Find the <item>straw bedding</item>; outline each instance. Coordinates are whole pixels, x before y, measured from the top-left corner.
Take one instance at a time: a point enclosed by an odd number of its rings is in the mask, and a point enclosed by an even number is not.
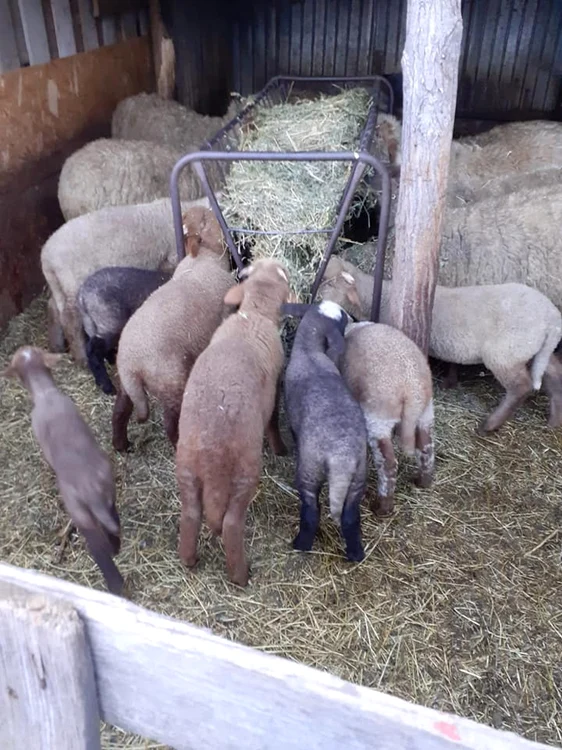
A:
[[[133,452],[122,457],[110,451],[110,419],[112,400],[95,389],[92,378],[65,359],[56,372],[56,381],[76,402],[114,463],[124,541],[118,561],[135,603],[212,629],[216,634],[329,671],[342,677],[429,706],[456,713],[545,742],[562,743],[562,618],[560,433],[546,429],[544,397],[536,397],[496,437],[478,438],[473,429],[501,395],[492,380],[471,369],[458,391],[436,391],[437,479],[431,491],[419,491],[406,481],[411,467],[401,461],[395,516],[382,522],[363,510],[363,531],[367,557],[358,567],[345,562],[338,533],[324,512],[320,536],[311,554],[294,553],[289,546],[298,524],[298,501],[292,486],[294,461],[267,456],[263,480],[249,516],[247,542],[252,569],[251,585],[242,592],[227,583],[220,543],[204,530],[201,543],[201,562],[194,573],[181,568],[176,552],[179,506],[172,451],[165,439],[158,409],[145,426],[132,423]],[[79,538],[73,537],[61,556],[58,534],[67,523],[58,503],[54,478],[41,458],[30,428],[28,395],[16,383],[1,380],[0,492],[3,518],[0,527],[0,559],[103,590],[101,577]],[[46,298],[41,297],[13,322],[0,347],[0,368],[17,346],[27,343],[45,345]],[[110,727],[104,731],[104,748],[161,748]],[[374,474],[370,477],[370,492],[376,487]]]
[[[247,234],[240,237],[251,241],[253,257],[279,257],[287,266],[296,291],[304,300],[316,273],[329,236],[325,233],[307,234],[280,234],[305,229],[323,229],[333,227],[339,202],[352,167],[350,162],[261,162],[239,161],[233,163],[226,178],[221,207],[229,224],[233,227],[279,233],[272,235]],[[241,129],[239,148],[244,151],[344,151],[357,149],[361,131],[365,125],[370,99],[368,91],[361,88],[353,88],[339,94],[267,107],[258,107],[250,125]],[[354,198],[349,214],[356,214],[364,204],[371,206],[376,203],[377,195],[363,187]]]

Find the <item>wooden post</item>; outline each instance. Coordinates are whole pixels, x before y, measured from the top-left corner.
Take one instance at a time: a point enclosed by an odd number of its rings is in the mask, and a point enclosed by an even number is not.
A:
[[[0,747],[12,750],[26,750],[33,748],[56,748],[60,750],[100,750],[99,714],[92,662],[82,623],[73,607],[62,601],[48,600],[23,588],[0,581]]]
[[[159,0],[150,0],[150,30],[157,92],[163,99],[173,99],[175,86],[175,54],[173,41],[169,36],[162,20]]]
[[[456,100],[462,33],[461,0],[407,0],[406,40],[402,60],[404,99],[402,134],[402,164],[396,220],[396,234],[391,306],[391,320],[393,325],[402,330],[427,354],[437,270],[442,221],[444,210]]]

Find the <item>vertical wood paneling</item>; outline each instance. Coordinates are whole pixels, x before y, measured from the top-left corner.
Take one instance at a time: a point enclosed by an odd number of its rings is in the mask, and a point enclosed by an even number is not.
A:
[[[406,0],[303,0],[299,3],[283,0],[272,3],[253,1],[259,11],[238,21],[234,30],[236,54],[234,78],[236,88],[244,95],[258,90],[273,76],[279,74],[330,75],[359,75],[400,72],[400,62],[405,38]],[[562,77],[562,2],[558,0],[463,0],[463,41],[459,74],[458,113],[465,116],[473,112],[478,116],[500,116],[504,113],[554,111],[560,96]]]
[[[8,4],[8,0],[0,0],[0,73],[15,69],[20,66],[20,62],[16,42],[15,32],[10,10]]]
[[[20,13],[30,64],[42,64],[50,61],[50,55],[44,16],[40,3],[36,0],[18,0],[18,5]]]
[[[97,49],[99,46],[96,24],[92,12],[91,0],[78,0],[79,15],[82,32],[83,43],[85,51]]]
[[[77,49],[69,0],[50,0],[52,12],[59,57],[66,57],[77,53]]]

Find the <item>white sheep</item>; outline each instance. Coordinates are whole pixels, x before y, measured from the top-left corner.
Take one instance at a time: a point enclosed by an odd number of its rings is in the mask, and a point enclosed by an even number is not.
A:
[[[141,93],[126,98],[118,104],[113,114],[111,134],[114,139],[149,141],[170,147],[185,153],[198,150],[205,141],[221,129],[225,124],[236,116],[238,107],[236,100],[230,103],[227,113],[222,117],[214,117],[202,115],[173,100],[165,99],[154,93]]]
[[[147,203],[170,195],[170,178],[173,167],[184,154],[183,150],[147,141],[131,141],[112,139],[98,139],[87,144],[72,154],[64,163],[59,177],[58,198],[61,210],[66,221],[105,207]],[[187,165],[179,179],[180,198],[185,201],[197,199],[204,194],[199,179],[191,167]],[[220,174],[217,165],[205,166],[213,188],[219,188]]]
[[[86,351],[81,319],[77,308],[76,297],[81,284],[92,273],[104,267],[125,265],[140,268],[172,272],[177,264],[177,256],[171,202],[169,198],[133,206],[109,207],[74,219],[66,223],[53,233],[42,248],[41,255],[42,270],[52,295],[52,300],[49,304],[49,342],[52,347],[60,350],[64,334],[74,360],[82,365],[86,365]],[[206,204],[207,198],[188,204],[181,204],[184,211],[193,206]]]
[[[433,433],[434,415],[431,371],[423,352],[401,331],[386,325],[365,322],[348,325],[345,335],[346,345],[342,368],[343,377],[351,392],[362,408],[378,478],[377,498],[371,505],[376,515],[387,515],[393,511],[397,466],[392,440],[394,429],[399,428],[401,445],[405,453],[416,456],[417,472],[415,483],[420,487],[430,487],[434,472],[434,444]]]
[[[507,391],[499,406],[483,421],[478,430],[482,434],[497,430],[525,400],[532,391],[540,389],[543,381],[550,398],[549,425],[555,427],[562,425],[562,380],[559,375],[560,369],[554,351],[562,337],[562,314],[545,295],[530,287],[516,283],[452,288],[437,286],[435,291],[429,349],[430,356],[448,362],[465,365],[484,364]],[[374,280],[349,263],[333,257],[328,265],[322,290],[323,298],[335,301],[356,317],[364,319],[368,317]],[[392,282],[383,281],[380,317],[381,323],[389,323],[389,306]],[[354,281],[361,277],[360,288]],[[531,361],[530,372],[527,365]]]

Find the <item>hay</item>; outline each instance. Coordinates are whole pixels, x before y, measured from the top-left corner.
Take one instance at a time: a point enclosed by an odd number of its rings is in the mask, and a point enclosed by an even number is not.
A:
[[[230,225],[246,229],[278,233],[273,235],[244,234],[240,239],[251,239],[253,257],[278,257],[288,268],[295,291],[304,299],[318,269],[329,235],[322,233],[304,235],[280,233],[333,227],[339,202],[352,167],[351,163],[323,162],[247,162],[233,162],[227,177],[221,206]],[[365,124],[370,100],[369,92],[361,88],[353,88],[337,95],[258,108],[250,128],[243,128],[239,148],[245,151],[344,151],[358,149],[360,133]],[[357,213],[365,203],[376,204],[376,194],[362,189],[356,196],[349,214]]]
[[[546,402],[542,396],[533,398],[497,436],[481,439],[473,431],[484,414],[497,402],[501,392],[490,378],[469,372],[459,391],[436,391],[437,479],[431,491],[419,491],[407,481],[411,466],[401,460],[395,516],[382,522],[363,509],[363,533],[367,556],[360,566],[351,566],[342,558],[342,543],[324,508],[320,535],[311,554],[300,555],[289,548],[298,523],[298,501],[292,488],[294,461],[267,457],[260,491],[250,510],[246,541],[252,568],[251,585],[243,592],[227,584],[221,545],[204,529],[201,541],[201,561],[194,573],[181,568],[176,551],[179,510],[172,450],[165,440],[158,410],[147,425],[132,425],[133,452],[121,457],[110,452],[110,420],[113,401],[96,390],[90,376],[72,365],[67,356],[55,376],[62,389],[74,398],[114,463],[124,538],[118,563],[138,604],[210,629],[222,636],[329,671],[344,678],[431,707],[455,713],[547,743],[562,744],[562,627],[560,546],[562,476],[560,472],[561,434],[545,426]],[[103,579],[78,538],[74,537],[59,562],[57,533],[67,521],[58,504],[55,482],[30,433],[28,397],[14,382],[1,382],[0,492],[1,496],[0,559],[103,590]],[[40,299],[15,321],[0,348],[0,368],[18,345],[25,343],[45,344],[45,299]],[[103,732],[105,748],[159,748],[109,727]],[[374,472],[370,477],[369,493],[376,487]]]

